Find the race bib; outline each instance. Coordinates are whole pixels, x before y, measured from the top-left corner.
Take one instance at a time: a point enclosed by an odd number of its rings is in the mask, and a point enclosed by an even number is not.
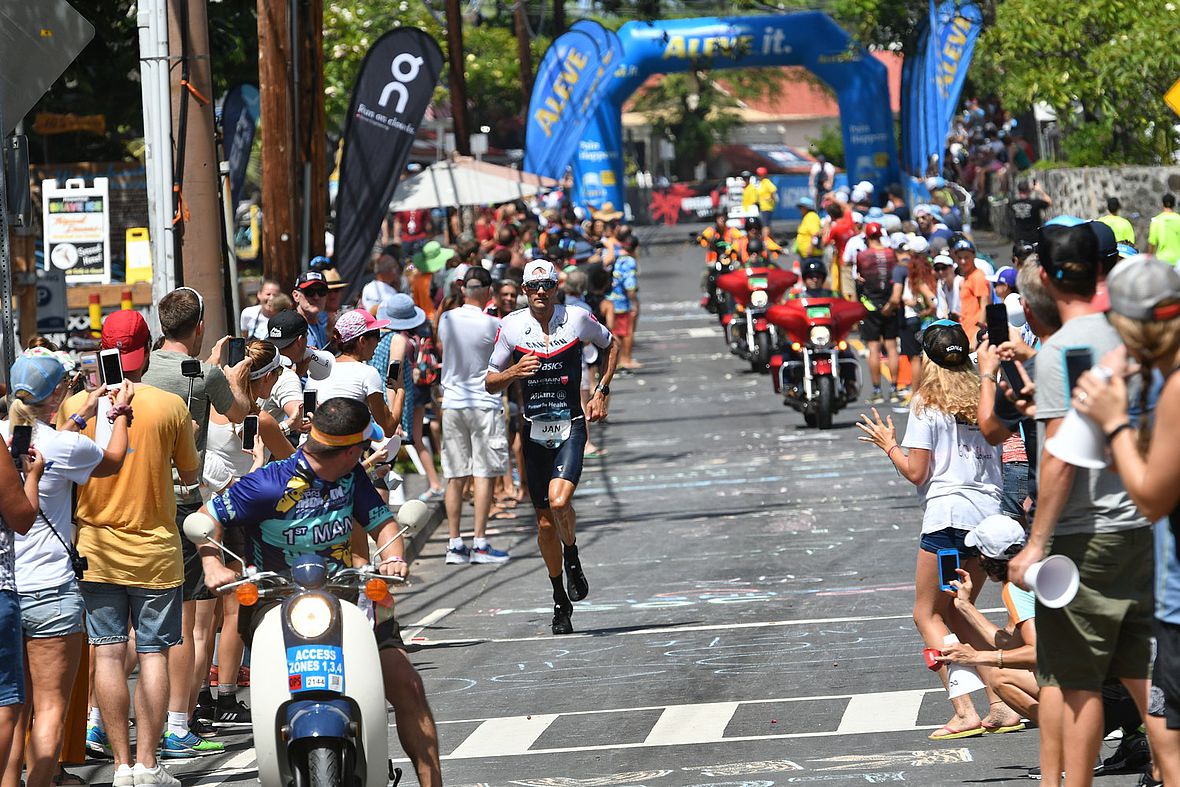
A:
[[[556,449],[569,438],[572,423],[571,419],[543,419],[535,418],[531,421],[530,430],[530,440],[549,449]]]

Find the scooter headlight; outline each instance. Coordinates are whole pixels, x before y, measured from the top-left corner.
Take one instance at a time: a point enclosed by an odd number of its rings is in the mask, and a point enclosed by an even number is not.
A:
[[[764,308],[768,303],[768,296],[765,290],[756,290],[751,293],[750,301],[753,308]]]
[[[316,639],[322,636],[330,627],[332,620],[332,611],[330,603],[322,596],[309,594],[301,597],[291,604],[288,611],[288,621],[295,634],[308,639]]]
[[[825,326],[816,326],[811,328],[809,336],[810,342],[817,347],[825,347],[831,342],[831,333],[829,328]]]

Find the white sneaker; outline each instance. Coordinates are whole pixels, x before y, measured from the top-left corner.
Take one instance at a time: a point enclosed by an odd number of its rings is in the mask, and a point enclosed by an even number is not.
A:
[[[181,782],[161,765],[157,764],[156,768],[150,769],[146,768],[143,764],[138,763],[133,767],[134,787],[161,785],[165,787],[181,787]]]
[[[467,564],[471,562],[471,550],[464,544],[458,547],[449,547],[445,557],[445,564],[452,565]]]
[[[112,787],[134,787],[135,782],[132,767],[128,765],[124,764],[118,766],[114,773]]]

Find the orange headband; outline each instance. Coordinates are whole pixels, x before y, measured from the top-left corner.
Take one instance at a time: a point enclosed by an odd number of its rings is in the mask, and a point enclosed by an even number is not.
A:
[[[331,435],[323,432],[312,426],[309,437],[321,445],[332,448],[349,447],[360,444],[367,439],[365,431],[347,435]]]

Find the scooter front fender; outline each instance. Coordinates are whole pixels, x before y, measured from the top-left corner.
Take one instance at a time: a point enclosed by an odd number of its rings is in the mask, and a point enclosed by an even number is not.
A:
[[[306,738],[338,738],[346,740],[352,738],[352,707],[347,700],[337,700],[321,701],[308,700],[292,702],[287,708],[289,735],[291,742]]]

